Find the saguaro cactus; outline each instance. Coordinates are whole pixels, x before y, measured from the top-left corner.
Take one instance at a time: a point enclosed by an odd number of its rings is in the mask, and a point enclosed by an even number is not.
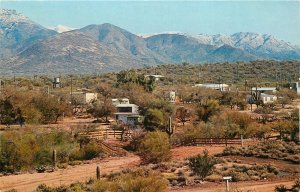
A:
[[[57,157],[56,156],[57,154],[55,149],[53,150],[52,161],[54,169],[58,168],[57,167]]]
[[[166,131],[170,138],[173,133],[172,121],[172,117],[170,115],[168,123],[168,127],[167,127]]]
[[[98,181],[100,178],[100,168],[101,167],[97,166],[96,171],[96,177]]]

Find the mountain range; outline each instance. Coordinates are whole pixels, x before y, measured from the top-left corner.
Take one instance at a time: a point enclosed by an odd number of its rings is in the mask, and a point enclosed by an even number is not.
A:
[[[83,74],[98,73],[133,68],[138,68],[166,63],[207,63],[228,62],[262,60],[300,60],[300,47],[278,39],[270,35],[265,34],[247,33],[241,32],[229,36],[223,35],[190,35],[182,33],[167,33],[148,35],[145,36],[137,35],[118,27],[108,23],[97,25],[89,25],[80,29],[74,29],[58,27],[54,28],[60,32],[46,28],[30,20],[30,19],[14,10],[8,10],[2,9],[0,12],[0,74],[4,75],[17,74],[68,74],[79,73]]]

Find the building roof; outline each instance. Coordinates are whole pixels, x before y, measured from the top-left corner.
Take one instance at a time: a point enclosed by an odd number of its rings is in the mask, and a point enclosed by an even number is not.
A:
[[[259,91],[276,91],[276,87],[257,87],[258,92]],[[256,87],[252,87],[252,91],[253,89],[255,92],[256,88]]]
[[[119,104],[115,107],[139,107],[137,105],[133,104]]]
[[[140,115],[138,113],[126,112],[117,112],[113,114],[118,115],[125,115],[136,116]]]
[[[145,75],[145,77],[149,77],[147,76],[158,78],[163,78],[165,76],[161,75]]]
[[[263,97],[278,97],[275,95],[267,94],[263,93],[261,93],[260,96]]]
[[[113,98],[112,101],[125,101],[123,100],[129,101],[129,99],[127,98]]]
[[[216,84],[210,83],[206,83],[204,84],[197,84],[194,86],[199,87],[213,88],[228,87],[230,86],[226,84]]]

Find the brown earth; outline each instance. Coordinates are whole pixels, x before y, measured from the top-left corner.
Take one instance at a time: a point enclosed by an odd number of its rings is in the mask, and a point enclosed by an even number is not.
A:
[[[112,172],[121,170],[125,168],[130,168],[138,166],[140,163],[140,159],[136,156],[131,154],[124,157],[117,157],[109,158],[102,160],[95,160],[90,162],[90,164],[79,165],[65,169],[60,169],[54,172],[48,173],[41,173],[25,174],[6,176],[0,177],[0,191],[3,190],[15,189],[21,192],[33,191],[37,186],[43,183],[47,184],[49,186],[67,185],[73,183],[77,181],[86,181],[90,179],[96,177],[96,166],[99,165],[101,170],[101,174],[106,174]]]
[[[179,147],[172,149],[172,153],[173,159],[183,159],[203,153],[203,150],[207,149],[210,155],[211,155],[222,152],[225,147],[226,146],[188,146],[184,147]]]
[[[264,181],[250,182],[246,182],[230,183],[229,185],[230,189],[238,191],[257,192],[274,192],[275,187],[278,185],[284,185],[288,187],[292,186],[294,182],[292,181],[286,181],[280,180],[282,181]],[[174,189],[169,190],[171,191],[176,192],[224,192],[226,191],[226,187],[225,182],[223,183],[217,183],[207,182],[197,186],[186,187]]]

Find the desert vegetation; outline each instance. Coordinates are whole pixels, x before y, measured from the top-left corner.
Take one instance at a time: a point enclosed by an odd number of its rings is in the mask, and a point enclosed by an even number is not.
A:
[[[294,106],[299,103],[298,96],[291,90],[287,72],[295,76],[293,69],[300,63],[294,62],[257,61],[248,63],[191,65],[186,63],[182,65],[163,65],[152,68],[129,70],[92,76],[61,76],[62,88],[52,88],[52,79],[44,76],[24,77],[2,80],[0,100],[0,141],[0,175],[42,172],[50,172],[86,163],[90,160],[97,161],[105,159],[110,156],[117,156],[121,158],[129,154],[139,157],[142,169],[121,170],[117,173],[103,174],[100,179],[58,187],[51,187],[41,184],[35,191],[161,191],[186,186],[200,186],[206,183],[214,183],[223,182],[223,177],[232,176],[232,182],[257,181],[276,181],[284,178],[290,181],[299,175],[300,170],[295,167],[300,163],[299,132],[299,110]],[[139,107],[138,114],[141,118],[133,124],[116,121],[117,108],[111,101],[116,98],[125,98]],[[248,103],[246,97],[251,87],[258,86],[273,86],[277,88],[276,94],[278,98],[277,102],[268,103],[258,102]],[[197,145],[205,146],[206,150],[199,150],[196,155],[190,155],[183,159],[173,158],[173,150],[179,148],[197,147]],[[197,83],[205,82],[224,83],[230,84],[231,90],[223,91],[193,86]],[[97,98],[89,102],[83,102],[75,96],[76,91],[97,93]],[[210,154],[210,149],[215,146],[222,147],[223,152]],[[164,77],[159,79],[147,76],[156,72]],[[170,102],[170,90],[177,94],[174,102]],[[238,79],[235,73],[237,65],[239,70]],[[277,192],[285,187],[281,186],[276,188]]]

